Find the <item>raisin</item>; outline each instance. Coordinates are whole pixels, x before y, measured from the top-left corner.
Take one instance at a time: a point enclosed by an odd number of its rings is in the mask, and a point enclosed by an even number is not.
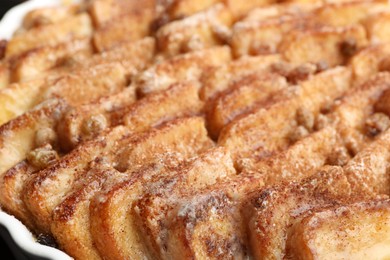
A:
[[[349,38],[342,42],[341,41],[340,47],[340,51],[343,56],[348,59],[354,55],[357,51],[357,44],[355,39],[351,38]]]
[[[5,56],[7,44],[8,42],[5,40],[0,40],[0,59],[3,59]]]
[[[390,120],[388,116],[383,113],[375,113],[369,117],[366,121],[365,125],[366,129],[366,134],[369,136],[373,137],[383,132],[389,128],[390,124]]]
[[[26,158],[29,163],[39,169],[43,169],[47,167],[55,162],[59,159],[59,156],[56,151],[52,149],[51,145],[46,145],[46,146],[38,148],[28,153]]]
[[[40,233],[37,237],[36,239],[39,244],[40,242],[40,244],[56,248],[58,248],[58,245],[56,241],[53,236],[52,236],[48,234]]]
[[[309,77],[311,75],[315,73],[317,69],[315,65],[311,64],[303,64],[290,71],[287,76],[287,81],[293,84],[296,84],[301,81],[307,80]]]

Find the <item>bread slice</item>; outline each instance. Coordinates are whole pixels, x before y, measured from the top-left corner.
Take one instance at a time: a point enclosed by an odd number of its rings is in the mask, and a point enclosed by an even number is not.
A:
[[[41,9],[29,13],[21,27],[9,41],[0,42],[0,125],[0,208],[21,220],[36,236],[53,238],[59,249],[76,259],[293,259],[338,258],[347,249],[357,257],[388,255],[387,216],[390,177],[389,173],[390,95],[390,61],[387,43],[388,4],[386,0],[145,0],[90,0],[67,7]],[[359,240],[363,229],[367,230],[366,240]]]
[[[110,49],[124,42],[139,40],[149,35],[150,25],[154,18],[154,11],[147,9],[144,10],[140,9],[140,10],[126,14],[116,17],[105,24],[101,27],[94,31],[93,36],[93,41],[96,48],[99,52],[105,51]]]
[[[46,98],[52,95],[57,96],[61,94],[69,100],[83,99],[75,102],[78,106],[80,102],[86,103],[113,92],[117,92],[116,87],[120,89],[124,87],[130,77],[147,66],[151,60],[154,54],[154,40],[150,38],[146,38],[140,41],[128,43],[124,43],[110,51],[95,55],[86,60],[73,60],[71,64],[66,64],[58,69],[50,70],[38,79],[30,80],[26,82],[12,84],[7,88],[0,91],[0,97],[3,110],[3,114],[0,117],[0,122],[6,122],[14,117],[23,113]],[[60,48],[61,45],[56,47],[45,47],[37,50],[36,56],[33,51],[20,61],[22,68],[30,70],[32,67],[37,68],[41,62],[44,67],[50,66],[51,62],[46,62],[47,58],[44,54],[47,49],[54,49],[66,56],[70,55],[67,48]],[[91,99],[85,99],[79,89],[84,89],[87,87],[93,88]],[[79,39],[74,42],[65,44],[64,46],[70,45],[78,48]],[[101,79],[109,75],[111,82]],[[65,73],[72,73],[66,77]],[[106,87],[115,88],[111,90]],[[87,43],[81,40],[82,44]]]
[[[165,215],[167,219],[159,222],[160,229],[155,228],[152,230],[158,230],[159,237],[151,240],[159,245],[159,249],[164,259],[199,256],[210,258],[227,257],[248,257],[249,251],[247,237],[246,222],[243,218],[242,206],[248,198],[249,193],[258,191],[267,186],[274,185],[283,181],[298,180],[307,177],[320,168],[326,163],[326,158],[331,152],[333,147],[337,147],[334,129],[329,128],[313,134],[301,140],[284,152],[258,163],[256,168],[251,171],[245,171],[236,176],[225,179],[200,191],[196,192],[189,187],[187,195],[182,195],[177,199],[171,196],[163,202],[169,210]],[[164,206],[154,205],[148,212],[158,212],[157,208],[164,208]],[[146,225],[151,226],[155,221],[146,221],[145,216],[141,216]],[[325,149],[328,153],[317,148],[325,144],[330,146]],[[312,156],[302,159],[306,152]],[[144,230],[144,233],[150,234],[150,231]],[[314,157],[314,162],[310,159]]]
[[[134,211],[136,218],[136,222],[139,226],[144,237],[144,241],[148,247],[150,251],[155,253],[156,257],[162,253],[160,251],[166,249],[168,246],[164,240],[165,236],[165,228],[167,217],[169,218],[171,209],[172,210],[180,197],[187,192],[192,192],[199,191],[210,185],[216,184],[228,177],[236,174],[230,155],[224,148],[217,148],[209,151],[190,161],[188,164],[178,168],[174,176],[163,176],[155,181],[145,192],[140,200],[134,204]],[[219,158],[216,160],[213,158]]]
[[[40,129],[48,128],[49,129],[54,129],[63,112],[67,109],[67,104],[62,100],[57,100],[53,99],[43,103],[28,112],[5,124],[0,127],[0,177],[6,171],[16,164],[20,162],[26,158],[27,153],[34,149],[36,147],[37,133]]]
[[[150,164],[147,163],[137,171],[129,171],[124,173],[125,177],[115,179],[107,180],[100,191],[96,192],[94,198],[90,200],[90,231],[95,248],[103,255],[108,251],[112,259],[122,259],[127,256],[133,259],[141,259],[144,257],[152,257],[150,253],[143,242],[143,236],[136,225],[131,212],[132,202],[141,196],[148,186],[153,184],[153,180],[166,175],[170,176],[175,173],[174,169],[183,162],[186,158],[177,153],[173,152],[157,156],[158,160]]]
[[[71,105],[77,106],[91,102],[96,100],[103,96],[117,93],[127,86],[128,80],[126,76],[126,72],[120,63],[108,63],[86,69],[77,73],[64,75],[54,81],[56,82],[43,93],[41,93],[42,100],[60,97],[66,100]]]
[[[135,91],[135,87],[127,87],[115,94],[109,96],[105,96],[95,101],[69,109],[58,124],[58,135],[61,148],[65,151],[70,151],[81,143],[95,138],[107,129],[119,125],[119,119],[116,117],[122,117],[124,113],[120,112],[132,104],[136,101]]]
[[[136,0],[126,0],[128,1],[120,0],[97,0],[89,2],[88,10],[96,27],[100,28],[104,26],[111,21],[116,19],[116,18],[127,14],[131,14],[144,11],[142,10],[153,10],[158,7],[155,0],[148,0],[140,2]]]
[[[186,192],[180,193],[176,196],[167,197],[163,200],[156,200],[156,203],[149,206],[140,218],[143,224],[152,229],[153,232],[158,232],[156,238],[152,242],[158,245],[160,259],[181,259],[197,257],[211,259],[232,258],[243,259],[249,256],[246,246],[245,230],[241,227],[242,223],[238,205],[248,192],[257,189],[262,186],[262,178],[255,175],[239,175],[241,174],[225,178],[213,185],[200,190],[191,189],[189,186]],[[161,210],[164,210],[164,217],[157,223],[152,221],[161,214]]]
[[[309,14],[296,15],[298,14],[286,14],[279,17],[270,18],[262,21],[251,20],[238,22],[232,27],[232,33],[231,44],[234,56],[239,57],[246,55],[256,55],[277,53],[279,45],[285,34],[295,28],[303,28],[310,25],[313,21]]]
[[[387,169],[387,166],[390,160],[390,154],[387,148],[389,143],[390,129],[389,129],[377,137],[378,138],[365,147],[351,160],[344,167],[345,174],[351,184],[353,195],[358,196],[361,194],[370,194],[373,196],[377,194],[383,194],[390,195],[390,189],[389,185],[390,179],[390,175]]]
[[[390,53],[390,44],[383,43],[381,44],[371,45],[363,49],[359,52],[351,59],[350,64],[353,70],[354,75],[354,79],[355,85],[359,85],[364,83],[366,81],[373,75],[381,71],[390,71],[386,62],[387,57],[389,57]]]
[[[76,71],[81,68],[95,67],[99,65],[119,62],[122,66],[126,72],[126,74],[130,77],[134,76],[141,71],[148,67],[153,60],[155,53],[155,40],[150,37],[146,37],[142,39],[137,41],[128,41],[122,42],[112,48],[108,50],[94,55],[90,58],[84,60],[77,63],[73,66],[72,71]]]
[[[112,156],[115,158],[116,168],[121,171],[127,171],[129,168],[134,170],[142,166],[145,159],[150,157],[157,153],[164,154],[162,153],[174,152],[177,141],[189,143],[181,151],[182,156],[186,156],[189,154],[194,154],[193,149],[200,152],[206,147],[208,148],[213,146],[214,144],[207,136],[207,132],[205,128],[205,123],[203,117],[183,117],[159,125],[143,134],[130,136],[129,139],[122,140],[122,143],[126,143],[131,142],[135,148],[123,146],[114,151]],[[139,143],[143,145],[135,145]]]
[[[310,168],[318,162],[318,166],[325,164],[344,166],[355,154],[374,142],[379,142],[374,138],[380,138],[382,132],[386,131],[388,126],[386,116],[382,114],[380,121],[372,122],[372,115],[375,111],[375,104],[380,101],[380,94],[388,88],[387,83],[387,74],[383,73],[373,78],[365,84],[347,91],[343,98],[339,100],[332,110],[326,112],[322,111],[316,118],[312,118],[308,114],[304,115],[303,110],[298,110],[299,114],[298,121],[306,122],[306,127],[310,126],[315,128],[313,134],[306,137],[293,144],[286,151],[279,154],[275,154],[268,158],[261,159],[262,156],[255,153],[250,157],[238,161],[239,168],[254,171],[272,172],[283,173],[284,177],[292,176],[296,177],[307,172]],[[287,158],[291,158],[295,162],[301,161],[301,158],[309,158],[310,156],[311,160],[308,165],[298,163],[290,165],[286,162]],[[375,128],[380,126],[370,126],[373,124],[378,124],[383,121],[384,126],[380,129]],[[371,131],[377,131],[374,136],[370,135],[368,127],[374,127]],[[277,174],[270,176],[271,179],[280,176]],[[321,123],[324,118],[325,122]]]
[[[107,166],[96,164],[100,166],[93,166],[92,169],[87,170],[83,177],[77,180],[74,184],[71,191],[66,196],[59,205],[54,208],[52,215],[51,228],[51,232],[62,250],[69,251],[71,256],[77,259],[102,259],[93,244],[89,230],[90,223],[89,218],[89,201],[93,198],[95,194],[102,186],[107,178],[113,178],[118,179],[125,175]]]
[[[92,26],[91,21],[88,15],[84,13],[78,15],[57,23],[35,28],[15,36],[8,42],[6,50],[6,58],[21,54],[32,49],[44,46],[52,46],[75,38],[90,37],[92,33]]]
[[[98,138],[85,143],[64,156],[57,162],[53,165],[31,176],[24,185],[22,198],[28,210],[32,213],[34,222],[39,232],[50,234],[50,228],[52,220],[52,210],[61,202],[68,192],[72,190],[72,185],[79,177],[83,175],[90,162],[115,148],[117,143],[127,132],[123,127],[118,127],[110,131],[101,134]]]
[[[284,181],[298,180],[309,176],[326,164],[331,164],[330,159],[337,150],[345,149],[337,133],[335,128],[331,126],[328,126],[303,138],[292,145],[286,150],[276,154],[268,158],[256,158],[256,154],[251,158],[246,158],[238,162],[238,169],[244,173],[252,172],[263,176],[264,180],[267,185],[272,185]],[[350,159],[349,156],[346,160]]]
[[[236,56],[241,56],[245,54],[271,53],[289,51],[284,55],[291,61],[298,59],[299,57],[307,62],[317,62],[321,60],[328,62],[328,65],[333,66],[342,62],[342,58],[337,58],[340,46],[340,42],[347,40],[349,44],[353,42],[353,49],[358,49],[367,44],[367,35],[363,25],[367,24],[366,20],[370,17],[376,17],[380,11],[386,10],[387,6],[385,1],[351,1],[353,2],[334,3],[319,5],[305,5],[304,3],[296,5],[284,5],[267,8],[262,8],[249,14],[248,17],[241,22],[236,23],[233,29],[232,44],[232,48]],[[373,20],[370,24],[376,24]],[[312,47],[307,46],[312,43]],[[291,46],[290,49],[285,46]],[[300,45],[301,42],[306,44]]]
[[[127,258],[138,259],[144,256],[153,257],[153,252],[146,248],[148,241],[156,233],[148,234],[140,231],[135,218],[133,210],[136,200],[140,198],[145,194],[151,194],[150,199],[158,199],[159,195],[164,196],[168,189],[172,191],[171,195],[186,187],[198,187],[218,181],[218,179],[235,173],[232,162],[227,151],[222,148],[214,148],[190,159],[189,157],[177,157],[188,161],[175,166],[169,159],[163,159],[164,164],[161,166],[154,164],[151,168],[143,169],[133,174],[126,180],[114,183],[114,185],[107,185],[91,204],[91,231],[97,246],[100,252],[109,252],[113,259],[120,259]],[[213,159],[218,157],[218,161]],[[156,216],[160,218],[164,215]],[[158,222],[161,220],[154,219]]]
[[[197,81],[205,70],[212,66],[220,65],[231,60],[230,48],[225,46],[221,47],[217,47],[185,54],[174,57],[157,63],[137,76],[134,81],[137,87],[137,90],[140,95],[145,95],[149,93],[166,89],[171,85],[180,81]]]
[[[63,98],[70,104],[76,106],[95,101],[103,96],[116,93],[120,91],[127,85],[128,81],[127,74],[123,67],[120,63],[109,63],[83,69],[73,74],[63,75],[53,75],[54,78],[38,79],[21,83],[15,83],[0,91],[0,97],[3,101],[3,113],[1,116],[1,121],[6,122],[18,115],[22,114],[30,109],[34,106],[46,100],[54,98]],[[88,99],[84,93],[89,92]]]
[[[327,167],[318,173],[299,183],[293,183],[285,185],[280,185],[270,188],[261,190],[252,194],[248,204],[243,211],[246,217],[247,227],[251,249],[254,257],[265,259],[282,258],[286,256],[286,242],[289,229],[296,219],[303,215],[307,211],[318,208],[322,208],[332,206],[343,202],[350,193],[350,189],[349,184],[340,167],[332,166],[334,167]]]
[[[93,51],[91,43],[89,38],[84,38],[82,39],[75,39],[53,46],[46,46],[34,49],[23,54],[24,55],[19,56],[12,60],[12,65],[11,82],[18,82],[30,80],[41,76],[41,73],[60,66],[67,66],[67,65],[90,57]]]
[[[20,83],[15,83],[10,85],[6,88],[0,90],[0,105],[1,109],[0,118],[0,123],[3,124],[20,115],[26,112],[32,108],[36,105],[40,103],[40,95],[47,85],[45,79],[37,79],[26,82]]]
[[[67,249],[77,249],[72,251],[75,257],[79,258],[88,257],[96,258],[97,252],[93,245],[89,231],[88,223],[90,223],[89,218],[89,201],[106,181],[112,185],[122,179],[119,172],[110,170],[107,174],[101,170],[106,162],[110,162],[109,156],[103,159],[103,166],[98,165],[89,172],[85,173],[77,179],[75,184],[64,200],[53,210],[53,219],[51,227],[53,234],[59,241],[62,246]],[[175,121],[155,129],[146,132],[140,136],[135,136],[120,141],[122,148],[125,144],[128,151],[132,156],[129,157],[130,167],[125,171],[129,177],[139,168],[138,159],[142,158],[143,163],[147,165],[160,162],[161,149],[168,152],[173,151],[184,158],[188,158],[209,147],[210,143],[206,135],[200,136],[199,135],[189,136],[189,132],[193,134],[188,124],[186,130],[182,128],[192,120],[196,120],[198,118],[188,119],[184,119]],[[158,146],[158,149],[146,149],[152,144]],[[166,138],[167,136],[173,134],[179,139]],[[111,164],[116,165],[115,157]],[[196,140],[197,145],[193,145]],[[127,208],[123,205],[125,210]]]
[[[169,152],[176,144],[174,141],[181,133],[183,136],[180,141],[192,143],[196,140],[201,141],[195,146],[190,146],[183,151],[183,154],[192,154],[193,149],[198,150],[197,146],[204,147],[210,147],[213,143],[207,138],[203,138],[207,136],[202,118],[194,117],[196,118],[186,118],[167,123],[159,128],[152,130],[141,135],[131,135],[125,127],[119,126],[110,131],[101,134],[98,138],[85,143],[74,150],[62,158],[57,163],[33,176],[25,185],[24,189],[25,193],[23,199],[26,205],[33,215],[39,228],[46,233],[50,233],[51,214],[54,208],[60,203],[62,199],[72,188],[72,183],[81,176],[85,175],[85,170],[89,163],[98,157],[106,157],[109,162],[113,162],[116,168],[121,171],[125,171],[130,168],[135,170],[142,165],[144,158],[152,158],[157,152]],[[196,135],[187,133],[191,131],[197,130]],[[49,189],[47,183],[52,183]]]
[[[126,109],[122,119],[125,125],[132,131],[138,132],[170,120],[174,118],[195,115],[199,115],[203,110],[203,103],[199,98],[198,92],[199,90],[199,85],[195,82],[182,82],[171,85],[168,89],[163,91],[152,93]],[[175,99],[180,96],[179,100]]]
[[[348,252],[348,257],[359,259],[371,258],[384,259],[390,256],[389,228],[390,226],[390,208],[389,199],[383,199],[364,202],[360,202],[318,210],[314,211],[294,225],[289,235],[287,250],[289,257],[296,259],[313,259],[315,258],[328,259],[343,258]]]
[[[278,100],[272,102],[266,106],[261,106],[252,113],[241,117],[233,121],[224,128],[219,136],[218,143],[230,149],[235,159],[242,157],[251,153],[256,150],[264,156],[271,153],[285,149],[289,146],[291,138],[288,137],[297,130],[297,124],[296,115],[298,108],[301,110],[303,104],[305,109],[314,115],[319,113],[322,104],[329,100],[333,100],[342,95],[350,86],[351,71],[348,69],[340,67],[320,73],[300,83],[300,86],[288,88],[278,95]]]
[[[208,8],[220,1],[214,0],[202,0],[198,1],[190,0],[183,0],[179,1],[175,0],[171,2],[163,3],[162,5],[164,12],[163,10],[162,14],[168,17],[160,17],[161,20],[166,18],[167,22],[179,19],[193,15],[199,12],[203,11]]]
[[[216,45],[221,42],[222,42],[218,35],[218,31],[226,31],[232,23],[232,17],[228,8],[222,4],[217,4],[209,8],[179,21],[174,21],[160,28],[156,33],[156,37],[159,50],[166,56],[170,56],[211,47]]]
[[[370,142],[380,133],[387,129],[386,118],[389,115],[379,114],[379,118],[378,120],[374,114],[378,114],[375,108],[377,103],[381,102],[380,98],[382,93],[389,88],[388,79],[389,81],[389,73],[380,73],[373,77],[365,83],[346,92],[344,96],[333,109],[333,111],[328,115],[331,121],[333,121],[347,149],[352,156],[356,155],[362,148],[366,144]],[[378,124],[382,119],[385,123],[381,128]]]
[[[343,205],[355,201],[369,201],[381,194],[388,194],[388,184],[389,175],[385,170],[388,158],[388,153],[384,153],[383,148],[387,144],[382,140],[387,139],[388,131],[362,150],[342,168],[334,166],[331,167],[327,166],[314,175],[303,180],[298,184],[290,184],[283,188],[274,188],[264,190],[262,194],[255,195],[256,200],[252,200],[251,205],[259,210],[255,212],[246,209],[247,215],[251,220],[249,220],[249,230],[252,230],[251,237],[252,249],[256,257],[282,257],[289,253],[292,248],[285,251],[287,242],[295,245],[296,241],[292,237],[290,241],[291,227],[295,222],[299,224],[302,219],[311,214],[312,210],[317,211],[321,211],[339,204]],[[364,170],[359,169],[364,163]],[[279,189],[285,190],[280,193]],[[273,226],[274,221],[278,223]]]
[[[288,1],[284,0],[284,1],[277,4],[260,6],[249,11],[240,21],[244,22],[255,21],[259,22],[278,17],[283,17],[286,15],[307,15],[307,13],[311,12],[316,9],[322,6],[322,2],[321,4],[320,1],[312,1],[308,0],[300,1]]]
[[[373,14],[367,18],[364,22],[368,37],[372,43],[383,43],[388,42],[389,38],[388,34],[390,19],[390,15],[388,11],[384,10],[385,11],[381,13],[377,13]]]
[[[8,86],[11,80],[11,75],[9,62],[2,60],[0,63],[0,89],[2,89]]]
[[[81,10],[81,6],[76,4],[68,4],[70,5],[46,7],[43,7],[29,11],[23,18],[22,27],[25,31],[35,27],[51,24],[57,23],[63,20],[70,18],[75,15]]]
[[[50,100],[11,121],[0,128],[0,138],[2,139],[0,151],[2,155],[0,181],[0,190],[2,194],[0,199],[3,209],[23,220],[26,221],[26,225],[34,231],[35,227],[30,214],[22,201],[23,185],[29,177],[41,169],[49,166],[57,160],[59,156],[58,153],[57,138],[55,130],[56,126],[62,115],[67,109],[66,103],[60,100]]]
[[[326,24],[332,26],[348,26],[364,22],[367,17],[389,9],[388,8],[387,1],[379,0],[363,0],[361,1],[355,1],[335,2],[323,5],[317,8],[312,11],[316,20],[322,24]]]
[[[362,47],[366,46],[367,42],[366,32],[360,24],[346,27],[334,27],[326,26],[316,27],[312,29],[292,30],[285,35],[278,48],[283,58],[292,63],[297,64],[301,64],[307,62],[317,63],[321,62],[325,62],[328,66],[333,67],[339,65],[345,64],[354,53]]]
[[[288,85],[286,78],[274,73],[265,73],[261,72],[247,75],[236,81],[226,90],[215,97],[213,101],[207,103],[207,114],[208,130],[213,138],[217,139],[222,128],[241,115],[249,111],[257,105],[266,101],[274,94],[282,89],[287,87]]]
[[[225,3],[231,11],[235,20],[238,20],[244,17],[249,12],[257,7],[266,6],[277,3],[277,1],[273,0],[253,0],[244,2],[237,0],[224,0]]]
[[[35,229],[35,225],[33,221],[30,212],[26,208],[21,198],[23,188],[23,184],[27,179],[27,178],[37,170],[25,160],[23,160],[5,172],[2,176],[0,180],[0,190],[2,195],[0,198],[0,202],[2,206],[2,210],[5,211],[19,219],[31,230]]]
[[[200,93],[201,98],[206,101],[210,100],[220,93],[226,90],[234,81],[239,79],[244,76],[256,72],[267,71],[273,64],[277,63],[282,60],[279,55],[258,55],[260,56],[247,57],[243,57],[239,59],[231,61],[227,65],[223,64],[215,66],[205,71],[202,76],[200,80],[202,83],[202,87]]]

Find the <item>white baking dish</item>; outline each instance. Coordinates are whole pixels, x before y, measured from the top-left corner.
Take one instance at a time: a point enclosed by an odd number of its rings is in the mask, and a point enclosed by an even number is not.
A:
[[[0,210],[0,224],[6,228],[4,229],[0,229],[0,233],[4,239],[17,246],[12,250],[20,250],[20,255],[29,259],[39,259],[62,260],[67,260],[74,259],[63,252],[54,248],[37,243],[34,237],[22,223],[14,217]],[[29,0],[13,8],[6,13],[0,23],[0,39],[9,39],[20,25],[24,16],[29,11],[41,7],[57,5],[61,4],[62,0]]]

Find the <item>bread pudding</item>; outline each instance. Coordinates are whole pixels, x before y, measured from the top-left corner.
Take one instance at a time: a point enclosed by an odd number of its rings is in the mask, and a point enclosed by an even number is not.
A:
[[[77,259],[388,259],[390,255],[390,24],[390,4],[383,0],[171,0],[83,0],[78,3],[37,9],[29,12],[12,38],[2,42],[0,68],[0,208],[22,221],[41,243],[47,242]]]

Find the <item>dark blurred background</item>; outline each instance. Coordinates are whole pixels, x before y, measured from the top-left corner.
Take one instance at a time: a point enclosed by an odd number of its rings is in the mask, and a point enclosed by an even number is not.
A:
[[[24,2],[20,0],[2,0],[0,4],[0,17],[4,17],[3,16],[7,10],[8,10],[12,7],[18,4]]]
[[[5,13],[7,11],[12,7],[23,2],[24,1],[18,0],[2,0],[0,4],[0,17],[4,17],[3,16]]]
[[[19,259],[14,256],[13,255],[10,250],[8,245],[1,236],[0,239],[0,249],[1,259],[7,259],[12,260],[17,259],[19,260],[20,258]],[[11,8],[16,5],[21,3],[24,1],[18,0],[2,0],[0,4],[0,17],[2,18],[5,13]]]

